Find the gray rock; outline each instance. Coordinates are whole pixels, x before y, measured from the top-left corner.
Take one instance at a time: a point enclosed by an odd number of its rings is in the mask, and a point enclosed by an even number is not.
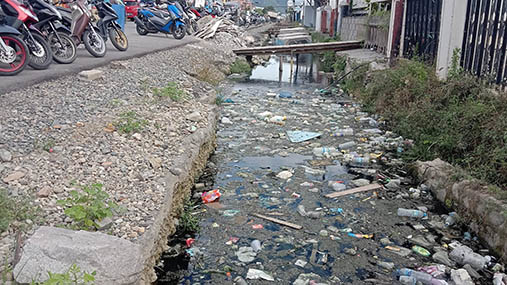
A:
[[[186,119],[193,122],[200,122],[202,119],[202,117],[199,112],[195,111],[197,112],[193,112],[186,116]]]
[[[0,160],[4,162],[8,162],[12,160],[12,154],[8,151],[4,149],[0,149]]]
[[[103,74],[104,73],[100,70],[94,69],[90,70],[88,70],[82,71],[78,74],[80,79],[90,81],[96,80],[102,78]]]
[[[97,223],[99,230],[102,230],[107,229],[112,225],[113,221],[110,217],[106,217],[100,221],[94,221]]]
[[[51,187],[47,186],[45,186],[36,193],[36,196],[40,198],[44,198],[49,196],[52,192],[52,191]]]
[[[183,171],[182,169],[175,167],[176,168],[171,168],[170,171],[173,175],[179,176]]]
[[[141,259],[142,254],[140,246],[129,241],[97,232],[76,231],[59,228],[42,226],[26,241],[21,258],[14,269],[13,273],[17,282],[22,283],[29,283],[33,281],[44,281],[48,279],[47,272],[62,273],[66,271],[74,264],[80,267],[82,271],[91,272],[96,271],[96,284],[127,284],[139,282],[143,266]]]

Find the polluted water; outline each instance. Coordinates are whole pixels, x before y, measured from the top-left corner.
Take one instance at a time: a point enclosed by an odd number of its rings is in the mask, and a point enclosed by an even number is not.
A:
[[[217,136],[217,147],[192,193],[194,204],[188,211],[199,223],[199,231],[180,233],[177,242],[170,242],[166,256],[173,259],[161,260],[160,266],[170,263],[181,265],[172,271],[156,269],[160,284],[491,284],[504,284],[504,267],[474,234],[470,233],[459,216],[437,203],[427,185],[417,183],[408,175],[401,157],[411,147],[411,141],[385,129],[381,118],[362,111],[362,106],[335,87],[329,88],[320,83],[309,83],[308,78],[302,78],[298,84],[278,83],[278,62],[273,58],[264,69],[273,68],[271,76],[261,77],[253,70],[256,79],[226,84],[222,95],[231,102],[221,105]],[[308,67],[300,66],[302,72]]]

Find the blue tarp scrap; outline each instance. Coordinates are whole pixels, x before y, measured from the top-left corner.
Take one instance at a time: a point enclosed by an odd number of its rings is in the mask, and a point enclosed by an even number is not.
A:
[[[321,136],[322,134],[320,133],[304,131],[287,131],[287,135],[290,141],[295,143],[302,142],[316,138]]]

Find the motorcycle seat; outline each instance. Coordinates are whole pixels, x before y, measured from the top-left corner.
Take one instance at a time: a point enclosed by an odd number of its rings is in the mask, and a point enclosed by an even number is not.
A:
[[[170,17],[170,14],[166,12],[158,10],[152,10],[152,13],[156,16],[162,18],[166,18]]]

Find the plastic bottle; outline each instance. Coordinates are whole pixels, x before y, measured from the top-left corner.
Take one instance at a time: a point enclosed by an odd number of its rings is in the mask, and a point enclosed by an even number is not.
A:
[[[302,205],[298,205],[297,208],[297,212],[302,216],[306,216],[306,214],[305,207]]]
[[[431,255],[429,251],[426,249],[422,247],[416,245],[415,244],[412,248],[413,251],[421,255],[426,257]]]
[[[350,141],[339,145],[339,149],[342,150],[349,149],[355,146],[357,144],[353,141]]]
[[[409,276],[415,278],[417,281],[422,283],[426,285],[444,285],[448,283],[446,281],[434,278],[431,274],[426,273],[412,270],[407,268],[403,268],[396,271],[396,274],[400,276]]]
[[[448,216],[445,221],[445,226],[448,227],[449,227],[455,224],[457,220],[457,213],[455,212],[450,212]]]
[[[353,157],[350,163],[351,165],[356,166],[364,166],[369,165],[370,161],[370,159],[369,155],[365,155],[364,157],[357,156]]]
[[[337,152],[336,148],[330,147],[332,148],[324,147],[313,148],[313,154],[318,157],[325,156],[331,156],[332,154]]]
[[[427,216],[427,214],[419,210],[415,210],[409,209],[399,208],[397,212],[397,214],[398,216],[407,217],[422,218]]]
[[[351,128],[346,128],[344,129],[339,129],[333,134],[331,135],[334,137],[353,136],[354,134],[354,130]]]
[[[406,285],[415,285],[417,284],[417,280],[414,277],[410,276],[400,276],[399,279],[400,283]]]

